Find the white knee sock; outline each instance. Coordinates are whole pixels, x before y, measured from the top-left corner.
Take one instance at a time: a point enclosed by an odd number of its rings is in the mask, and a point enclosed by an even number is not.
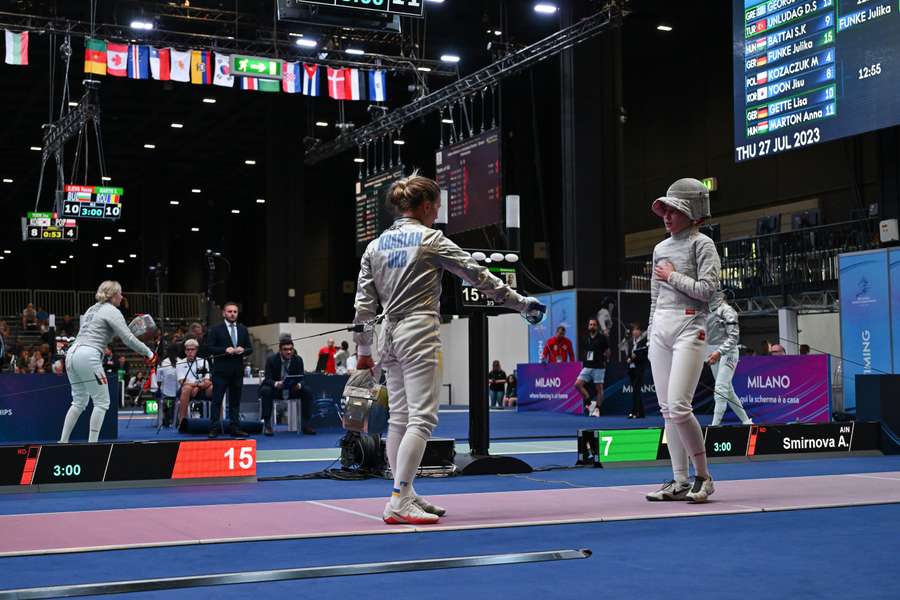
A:
[[[394,508],[398,508],[402,500],[413,494],[412,482],[420,465],[426,447],[427,441],[416,432],[407,430],[398,448],[396,464],[396,471],[394,471],[394,487],[392,491],[391,504]]]
[[[687,483],[689,479],[688,463],[689,465],[688,454],[682,442],[678,429],[673,422],[666,420],[665,425],[665,430],[668,449],[671,459],[673,474],[673,479],[680,483]]]
[[[390,424],[387,437],[386,446],[387,459],[391,470],[392,475],[396,475],[397,465],[397,458],[400,445],[406,430],[406,426],[394,424]]]
[[[60,439],[60,443],[68,443],[71,433],[84,409],[79,408],[74,405],[71,405],[66,415]]]
[[[90,443],[94,443],[98,441],[100,433],[107,409],[101,408],[94,406],[90,418],[90,427],[88,441]]]
[[[697,475],[708,479],[709,475],[704,437],[699,423],[694,415],[690,415],[688,419],[676,424],[681,441],[688,453],[695,468],[696,475]]]

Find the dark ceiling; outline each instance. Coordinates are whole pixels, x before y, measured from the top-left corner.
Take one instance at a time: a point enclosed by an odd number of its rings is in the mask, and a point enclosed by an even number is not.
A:
[[[248,221],[262,222],[265,214],[265,166],[268,113],[276,110],[278,119],[300,121],[306,137],[328,139],[336,134],[335,122],[363,124],[371,119],[366,103],[279,94],[275,101],[270,94],[175,82],[141,81],[99,76],[103,144],[110,184],[124,188],[124,217],[116,224],[83,221],[77,244],[22,243],[19,217],[36,207],[49,209],[55,176],[52,160],[45,170],[42,198],[36,197],[41,168],[41,153],[28,148],[42,145],[42,125],[59,116],[66,67],[60,51],[64,35],[32,32],[27,67],[0,64],[0,176],[13,182],[0,184],[0,237],[4,258],[0,264],[3,288],[91,289],[98,275],[116,277],[138,288],[148,288],[147,267],[158,259],[157,246],[177,243],[179,248],[227,248],[247,233]],[[278,55],[288,60],[308,60],[324,47],[331,58],[345,56],[336,50],[349,42],[342,36],[361,36],[371,41],[358,43],[371,52],[436,60],[447,51],[460,55],[459,74],[464,75],[488,64],[497,53],[527,45],[557,30],[558,20],[535,14],[527,0],[448,1],[426,4],[426,19],[403,19],[403,36],[386,36],[274,20],[275,2],[190,0],[191,11],[209,10],[202,20],[158,15],[187,11],[184,3],[118,2],[99,0],[96,21],[118,37],[163,46],[176,35],[179,47],[207,48],[229,44],[228,36],[258,47],[279,40]],[[73,22],[75,32],[90,20],[90,1],[0,1],[0,26]],[[422,75],[405,70],[389,73],[387,87],[389,108],[409,102]],[[84,38],[72,35],[72,57],[67,78],[73,101],[82,95]],[[666,10],[657,2],[634,2],[631,21],[650,31]],[[89,145],[87,184],[100,184],[94,143]],[[154,20],[158,31],[136,33],[127,26],[135,16]],[[290,32],[317,37],[321,45],[317,51],[301,50]],[[431,91],[447,83],[448,77],[430,74],[423,80]],[[66,146],[68,183],[75,141]],[[203,287],[195,285],[175,291],[200,291]],[[92,266],[91,270],[76,269],[73,263]],[[346,201],[352,203],[352,189],[348,186]],[[316,121],[328,122],[328,127],[316,127]],[[589,0],[572,0],[584,6]],[[38,15],[25,21],[23,15]]]

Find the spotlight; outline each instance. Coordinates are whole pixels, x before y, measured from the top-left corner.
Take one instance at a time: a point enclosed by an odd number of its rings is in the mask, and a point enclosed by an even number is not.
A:
[[[152,22],[145,21],[139,20],[135,20],[130,23],[131,29],[146,30],[153,30],[154,26]]]
[[[554,14],[558,11],[558,7],[556,5],[548,3],[541,2],[534,5],[534,11],[540,14]]]
[[[307,48],[315,48],[318,44],[316,40],[301,38],[296,40],[296,45]]]
[[[672,27],[667,25],[662,24],[657,26],[657,30],[665,32],[670,32],[674,29]]]
[[[365,51],[361,49],[355,48],[349,48],[345,50],[346,55],[347,54],[354,55],[365,55]]]
[[[460,57],[456,55],[449,54],[445,54],[440,57],[442,62],[451,63],[457,63],[460,61]]]

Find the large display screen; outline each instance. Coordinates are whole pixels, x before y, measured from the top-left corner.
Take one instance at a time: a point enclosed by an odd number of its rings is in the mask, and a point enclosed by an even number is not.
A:
[[[733,29],[735,159],[739,162],[900,124],[900,6],[896,0],[734,0]]]
[[[425,0],[278,0],[279,15],[283,18],[290,18],[292,9],[304,4],[336,7],[379,12],[406,16],[423,17]]]
[[[122,197],[124,193],[124,188],[97,186],[65,185],[64,190],[66,195],[64,205],[64,213],[66,217],[82,218],[87,219],[118,220],[122,215]]]
[[[456,144],[445,147],[436,154],[436,179],[442,190],[447,190],[447,224],[446,231],[448,235],[479,228],[501,222],[502,218],[500,130],[495,128]]]
[[[376,238],[393,222],[394,216],[386,205],[386,193],[392,183],[404,176],[403,171],[399,166],[396,170],[386,171],[356,182],[356,234],[357,254],[362,255],[368,243]]]
[[[22,221],[23,227],[23,241],[66,241],[73,242],[78,239],[78,227],[76,219],[69,218],[59,219],[57,213],[45,212],[28,212]]]

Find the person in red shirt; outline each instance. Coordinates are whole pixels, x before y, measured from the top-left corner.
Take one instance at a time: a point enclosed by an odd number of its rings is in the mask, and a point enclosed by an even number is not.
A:
[[[337,351],[334,340],[329,338],[327,341],[327,345],[323,347],[319,350],[319,356],[321,361],[323,355],[327,355],[327,360],[324,371],[325,373],[336,374],[336,366],[335,355]]]
[[[563,325],[556,328],[556,335],[547,340],[542,355],[542,362],[571,362],[575,360],[573,346],[571,340],[565,336],[566,329]]]

